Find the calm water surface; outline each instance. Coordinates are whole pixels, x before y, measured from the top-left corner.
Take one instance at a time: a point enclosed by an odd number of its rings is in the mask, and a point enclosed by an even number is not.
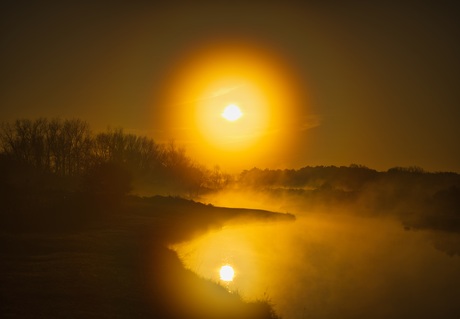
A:
[[[230,290],[239,292],[247,300],[268,299],[272,302],[277,313],[286,319],[297,318],[460,318],[460,259],[435,248],[436,233],[420,231],[405,231],[398,221],[390,219],[359,217],[342,214],[316,214],[298,218],[296,222],[266,223],[249,223],[242,225],[226,226],[222,230],[209,233],[192,241],[173,246],[186,266],[201,276],[219,282],[219,268],[224,264],[233,265],[236,274],[232,283],[220,282]]]

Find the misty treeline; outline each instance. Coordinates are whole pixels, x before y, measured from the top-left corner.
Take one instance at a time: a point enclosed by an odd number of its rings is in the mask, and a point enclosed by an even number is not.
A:
[[[122,211],[128,194],[158,194],[194,197],[207,191],[221,189],[228,181],[228,176],[217,167],[210,169],[196,163],[186,154],[184,149],[177,146],[172,142],[160,144],[148,137],[125,133],[122,129],[108,129],[104,132],[93,133],[87,122],[79,119],[50,119],[41,118],[35,120],[21,119],[11,122],[3,122],[0,126],[0,216],[2,221],[0,227],[10,229],[61,229],[87,223],[111,214]]]
[[[0,145],[3,159],[23,165],[42,173],[48,173],[81,184],[81,177],[94,179],[106,171],[107,175],[107,186],[116,181],[116,175],[125,175],[130,177],[136,185],[140,185],[160,191],[187,193],[197,193],[209,189],[217,189],[223,187],[229,176],[221,172],[219,168],[209,169],[196,163],[186,155],[184,148],[177,147],[173,142],[161,144],[148,137],[125,133],[122,129],[109,129],[105,132],[93,134],[87,122],[79,119],[62,120],[41,118],[36,120],[21,119],[10,123],[2,123],[0,127]],[[86,187],[95,187],[87,182],[82,184]],[[99,183],[103,183],[103,176],[99,176]]]
[[[427,172],[418,167],[395,167],[383,172],[360,165],[340,166],[318,166],[279,170],[254,168],[233,176],[224,173],[217,167],[210,169],[193,161],[184,150],[173,143],[158,143],[148,137],[125,133],[122,129],[111,129],[96,134],[92,132],[87,122],[78,119],[66,120],[40,118],[36,120],[21,119],[10,123],[2,123],[0,127],[0,194],[5,208],[26,211],[38,207],[48,208],[50,202],[55,203],[57,198],[66,198],[61,205],[79,207],[84,200],[71,194],[81,194],[92,200],[107,203],[116,203],[133,189],[136,194],[164,194],[197,197],[204,193],[229,189],[253,190],[287,202],[286,207],[300,205],[303,212],[322,206],[338,208],[345,207],[358,213],[379,214],[396,214],[408,228],[432,228],[460,232],[460,175],[452,172]],[[69,203],[69,198],[74,199],[75,203]]]
[[[398,216],[407,228],[426,228],[460,232],[460,175],[452,172],[428,172],[419,167],[395,167],[383,172],[374,170],[362,165],[353,164],[349,166],[326,166],[306,167],[296,170],[292,169],[276,170],[254,168],[250,170],[243,171],[236,180],[238,188],[258,190],[275,196],[281,200],[285,197],[287,202],[293,205],[300,205],[303,210],[312,209],[316,207],[341,208],[358,213],[378,215],[393,214]]]

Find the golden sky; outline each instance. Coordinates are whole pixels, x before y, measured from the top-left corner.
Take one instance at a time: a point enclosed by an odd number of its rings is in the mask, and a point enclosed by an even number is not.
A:
[[[446,2],[400,2],[394,5],[383,2],[362,3],[355,1],[324,3],[320,1],[274,3],[233,1],[219,4],[204,1],[191,3],[176,1],[161,5],[152,1],[53,2],[21,1],[2,6],[0,120],[43,117],[80,118],[87,120],[96,131],[109,127],[122,127],[127,131],[150,136],[159,141],[173,140],[186,147],[190,156],[207,165],[238,170],[252,167],[295,168],[308,165],[346,165],[356,163],[383,170],[396,166],[418,165],[428,170],[460,172],[460,91],[457,84],[459,71],[458,12]],[[227,104],[236,104],[244,115],[232,124],[220,116]]]

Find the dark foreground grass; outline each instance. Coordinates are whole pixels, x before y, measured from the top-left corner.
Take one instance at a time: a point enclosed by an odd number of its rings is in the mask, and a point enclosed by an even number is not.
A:
[[[1,233],[0,312],[2,318],[200,318],[277,318],[270,306],[264,302],[245,303],[236,295],[230,294],[221,286],[202,279],[183,267],[176,254],[165,247],[169,244],[190,239],[203,232],[230,222],[238,222],[241,218],[287,220],[293,216],[254,210],[219,208],[174,198],[157,197],[144,199],[132,197],[113,213],[106,211],[98,222],[77,230],[34,232],[5,232]]]

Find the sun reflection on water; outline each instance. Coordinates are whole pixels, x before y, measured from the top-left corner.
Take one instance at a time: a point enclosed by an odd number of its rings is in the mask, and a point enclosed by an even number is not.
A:
[[[404,318],[404,313],[410,311],[435,313],[439,308],[420,308],[406,302],[405,296],[415,294],[427,304],[434,300],[437,304],[452,308],[457,303],[453,300],[460,292],[460,288],[451,288],[454,292],[443,289],[453,282],[460,283],[459,274],[460,259],[454,259],[436,250],[424,232],[406,232],[396,220],[330,214],[319,214],[297,219],[294,223],[252,223],[228,226],[219,231],[214,231],[188,242],[172,246],[187,267],[201,276],[214,282],[218,282],[229,290],[236,291],[244,300],[254,301],[268,296],[278,314],[285,318],[304,318],[306,314],[315,318],[345,318],[344,313],[351,318],[362,318],[361,312],[364,308],[368,318]],[[232,281],[224,281],[220,276],[221,265],[231,265],[237,272]],[[392,316],[381,316],[382,309]],[[423,289],[429,286],[430,290]]]
[[[220,278],[222,281],[229,282],[233,281],[233,280],[235,273],[233,267],[229,265],[225,265],[221,267],[219,272],[220,276]]]

